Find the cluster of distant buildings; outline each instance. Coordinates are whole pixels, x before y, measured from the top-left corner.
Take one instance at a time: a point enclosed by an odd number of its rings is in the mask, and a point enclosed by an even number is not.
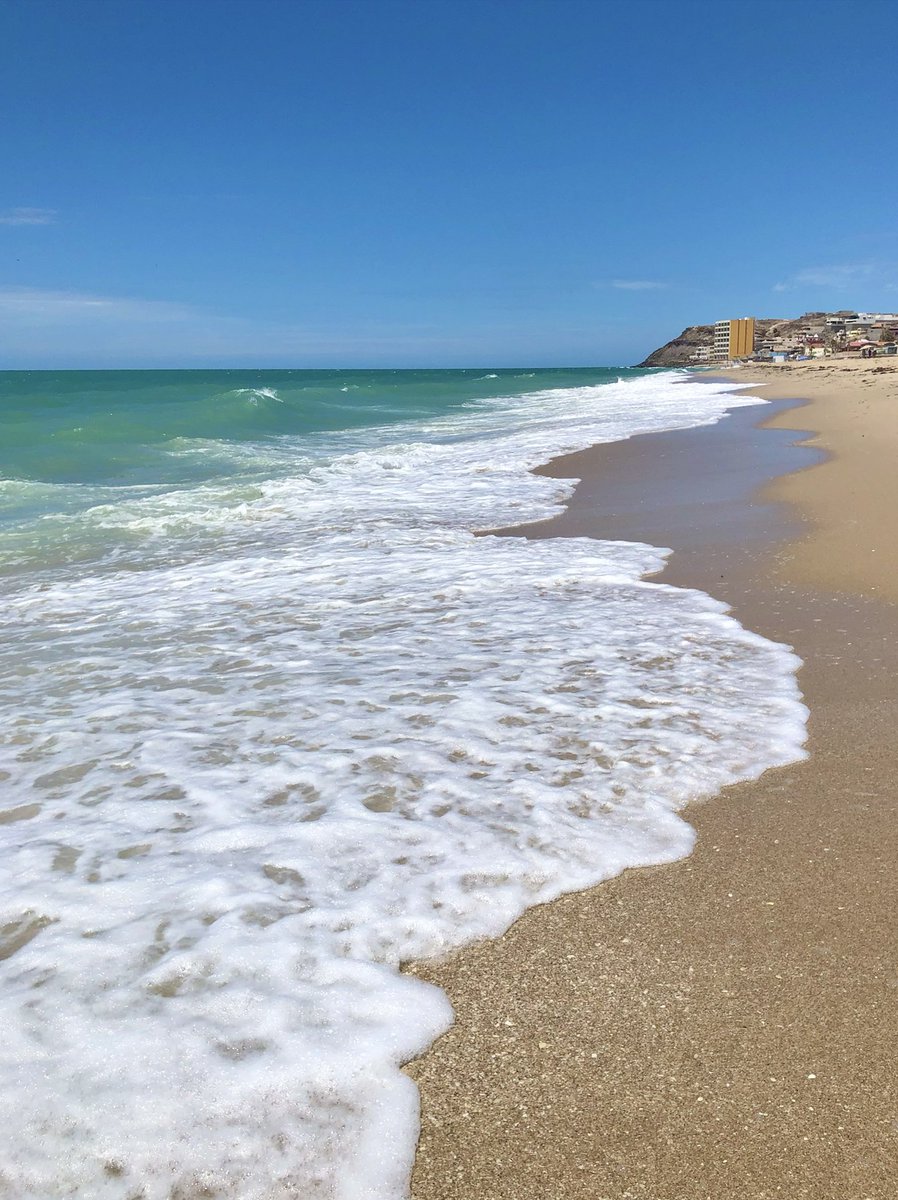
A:
[[[710,345],[697,347],[691,356],[692,362],[722,364],[737,361],[782,362],[819,358],[836,353],[853,352],[870,357],[880,354],[898,355],[898,313],[863,313],[843,310],[835,313],[813,312],[794,320],[757,320],[751,317],[717,321],[713,327],[713,340]]]

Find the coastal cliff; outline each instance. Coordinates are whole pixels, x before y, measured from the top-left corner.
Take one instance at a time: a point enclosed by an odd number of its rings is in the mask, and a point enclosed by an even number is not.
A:
[[[812,311],[795,318],[755,318],[755,349],[759,348],[762,342],[768,342],[768,348],[799,352],[808,345],[823,345],[836,349],[846,349],[851,343],[851,338],[865,338],[886,343],[898,339],[898,314],[859,313],[847,310],[834,312]],[[676,337],[648,355],[638,367],[670,367],[693,366],[707,361],[714,341],[714,324],[689,326]]]
[[[678,336],[654,351],[642,362],[636,365],[640,367],[670,367],[693,366],[702,361],[701,351],[710,351],[714,340],[714,324],[687,326]],[[806,314],[798,319],[770,318],[755,318],[755,341],[772,336],[783,337],[796,336],[804,330],[809,319],[824,318],[827,314]]]
[[[658,367],[695,366],[695,357],[699,351],[712,346],[714,337],[714,326],[709,324],[686,327],[678,336],[654,351],[642,362],[636,365],[640,367]]]

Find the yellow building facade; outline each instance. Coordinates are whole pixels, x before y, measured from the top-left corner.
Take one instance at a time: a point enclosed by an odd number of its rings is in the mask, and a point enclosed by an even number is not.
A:
[[[754,351],[755,318],[743,318],[720,321],[715,324],[712,360],[719,362],[750,356]]]

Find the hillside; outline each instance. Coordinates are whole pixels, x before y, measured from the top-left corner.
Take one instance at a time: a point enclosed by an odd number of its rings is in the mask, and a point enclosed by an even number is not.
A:
[[[694,325],[686,328],[676,337],[647,356],[645,360],[637,365],[641,367],[662,367],[695,366],[700,349],[711,350],[714,338],[714,325]],[[801,325],[801,321],[789,321],[782,318],[756,319],[756,338],[766,337],[771,329],[782,326]]]
[[[685,328],[678,336],[654,351],[642,362],[636,365],[640,367],[667,367],[695,365],[695,355],[702,348],[709,348],[713,345],[714,325],[697,325]]]
[[[884,343],[898,341],[898,314],[865,313],[840,310],[836,312],[810,311],[797,318],[755,318],[755,349],[768,352],[782,350],[792,353],[803,353],[810,347],[825,347],[829,350],[845,349],[853,338],[865,338]],[[692,366],[708,362],[714,338],[714,325],[695,325],[687,328],[674,339],[652,352],[639,367],[669,367]]]

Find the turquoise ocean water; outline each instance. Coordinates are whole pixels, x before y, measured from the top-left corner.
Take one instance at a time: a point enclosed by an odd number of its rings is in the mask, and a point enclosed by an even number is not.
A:
[[[406,1194],[417,1129],[417,1093],[399,1065],[424,1049],[453,1019],[445,996],[398,971],[399,964],[499,933],[529,906],[639,865],[688,855],[693,833],[677,812],[691,799],[801,755],[805,722],[791,653],[743,629],[714,598],[652,581],[667,552],[628,542],[475,537],[475,532],[543,519],[560,509],[574,484],[530,473],[552,455],[641,433],[713,423],[744,402],[736,388],[667,371],[500,370],[0,372],[0,1124],[0,1178],[11,1197],[237,1197],[241,1200],[398,1200]]]
[[[44,482],[125,486],[145,484],[187,485],[220,474],[229,461],[227,447],[261,440],[358,431],[448,416],[478,402],[522,392],[595,386],[648,372],[599,368],[587,369],[497,370],[262,371],[252,370],[0,372],[0,411],[3,423],[0,475]],[[198,444],[212,453],[216,443],[223,453],[206,458],[184,454]]]
[[[303,371],[253,370],[0,372],[0,526],[6,540],[0,551],[0,569],[18,569],[110,554],[118,557],[142,538],[130,539],[122,527],[106,525],[107,534],[61,519],[105,506],[128,505],[157,498],[161,509],[193,494],[226,506],[258,495],[257,485],[309,470],[332,456],[389,443],[394,437],[451,440],[465,428],[465,417],[478,416],[488,434],[489,401],[499,399],[494,413],[501,424],[502,400],[519,392],[598,386],[638,372],[598,368],[537,370]],[[171,523],[165,532],[178,533]]]

